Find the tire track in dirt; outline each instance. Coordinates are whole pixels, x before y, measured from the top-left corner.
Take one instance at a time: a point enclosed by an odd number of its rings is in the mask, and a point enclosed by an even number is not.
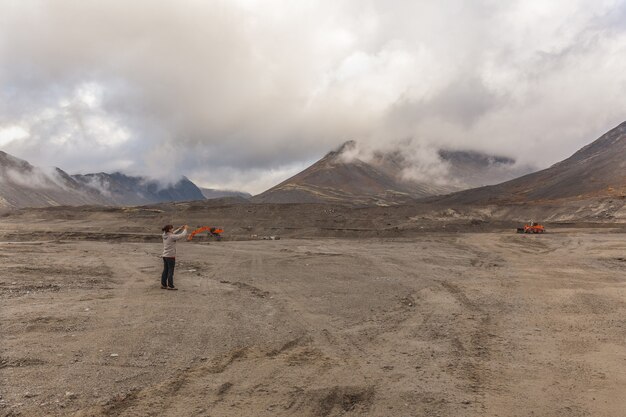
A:
[[[456,285],[446,281],[442,281],[441,276],[454,275],[453,271],[442,271],[439,258],[430,263],[428,259],[420,260],[420,270],[416,272],[414,263],[390,254],[368,259],[388,275],[402,277],[398,280],[405,289],[407,295],[398,299],[397,309],[386,312],[374,327],[380,333],[371,340],[370,356],[389,361],[389,352],[398,352],[398,368],[407,372],[414,367],[408,367],[407,358],[411,358],[417,372],[416,376],[424,381],[413,393],[411,403],[424,415],[457,415],[468,412],[470,408],[483,408],[483,401],[479,396],[480,386],[476,383],[480,377],[473,363],[463,358],[467,355],[475,356],[476,349],[468,348],[463,344],[463,333],[456,335],[459,330],[465,331],[475,323],[465,323],[457,328],[458,321],[463,320],[462,313],[451,313],[446,311],[446,306],[440,304],[446,297],[439,302],[441,292],[449,295],[448,299],[455,300],[462,310],[473,315],[484,314]],[[438,380],[441,373],[445,374],[453,386],[465,385],[470,388],[463,393],[457,393],[458,397],[467,397],[467,393],[473,394],[472,401],[464,400],[463,411],[458,410],[459,406],[448,400],[456,388],[449,385],[441,385]],[[481,346],[480,355],[485,354],[482,350],[483,342],[478,340],[483,331],[479,329],[471,335],[474,343]],[[450,253],[454,257],[472,259],[472,253],[465,256],[466,248]],[[424,347],[416,350],[413,346],[415,338],[425,343]],[[453,374],[459,377],[458,382],[454,382]]]
[[[144,381],[153,381],[157,376],[163,378],[162,372],[155,372],[158,362],[163,363],[167,360],[170,364],[167,369],[177,366],[169,361],[173,360],[179,362],[179,367],[185,364],[178,359],[172,358],[159,359],[159,357],[149,359],[136,356],[153,350],[153,340],[167,335],[167,331],[159,331],[158,323],[163,321],[163,311],[179,309],[181,296],[185,297],[184,293],[192,291],[193,277],[186,276],[185,263],[180,261],[176,268],[175,282],[181,291],[173,292],[160,289],[160,258],[156,258],[156,253],[145,252],[133,256],[133,262],[121,263],[114,258],[101,256],[100,260],[112,270],[115,277],[124,277],[113,290],[116,294],[113,302],[104,313],[98,315],[99,327],[108,330],[99,332],[103,340],[99,342],[101,346],[106,346],[120,356],[113,359],[107,357],[110,352],[103,352],[107,356],[105,360],[115,367],[123,367],[135,362],[143,363],[140,368],[152,369]],[[109,415],[119,415],[134,407],[139,398],[138,393],[143,390],[135,388],[130,391],[122,391],[109,399],[109,404],[105,411]],[[144,335],[128,334],[126,328],[135,327],[132,323],[143,323]],[[179,325],[179,332],[190,325],[185,323]],[[122,353],[114,347],[120,344],[125,347]],[[207,285],[207,279],[199,279],[200,285]],[[172,390],[179,390],[180,386],[172,384]],[[196,337],[211,337],[200,332]],[[144,333],[156,327],[156,333]],[[146,299],[145,303],[137,304],[137,300]],[[222,263],[228,262],[229,258],[224,257]],[[154,324],[146,329],[148,322]],[[157,266],[150,266],[153,262]]]
[[[224,355],[219,355],[208,363],[190,366],[170,377],[164,382],[146,388],[125,400],[126,404],[122,407],[113,407],[108,411],[109,415],[141,415],[144,410],[156,410],[163,415],[179,415],[177,410],[201,392],[214,397],[212,401],[214,405],[224,401],[243,381],[237,374],[226,377],[229,381],[223,382],[217,388],[211,386],[211,375],[220,375],[228,372],[229,368],[234,364],[241,361],[252,362],[254,367],[271,355],[269,351],[263,351],[258,347],[248,346],[236,348]],[[244,282],[219,282],[217,273],[223,274],[226,266],[230,264],[235,254],[231,251],[225,251],[218,264],[210,263],[214,267],[209,273],[197,278],[204,282],[203,288],[208,290],[208,286],[226,284],[239,289],[253,297],[259,291],[264,292]],[[263,262],[256,251],[252,251],[253,257],[251,265],[254,270],[258,271]],[[288,345],[282,347],[282,351],[289,350],[292,346]],[[161,399],[167,396],[167,401]]]
[[[325,355],[311,347],[314,341],[306,331],[274,349],[251,346],[239,349],[222,358],[215,358],[210,364],[194,366],[172,377],[165,382],[145,389],[125,399],[125,404],[104,410],[109,415],[141,415],[141,411],[146,409],[157,410],[164,415],[177,415],[176,411],[181,402],[187,402],[198,392],[203,390],[213,398],[213,407],[219,407],[229,396],[234,402],[243,401],[252,393],[246,391],[241,392],[242,386],[254,385],[256,390],[264,391],[269,389],[285,391],[285,387],[277,386],[276,382],[288,367],[304,365],[309,367],[319,361],[327,363]],[[286,397],[282,406],[291,415],[299,410],[305,415],[328,415],[335,409],[349,411],[366,410],[372,397],[372,388],[342,387],[333,385],[326,389],[304,390],[303,395],[295,395],[298,389],[283,393]],[[250,380],[250,376],[243,377],[238,369],[231,371],[230,367],[239,362],[246,362],[245,368],[267,368],[266,372]],[[253,251],[251,255],[250,276],[264,273],[263,252]],[[222,382],[216,387],[208,387],[209,375],[223,374]],[[296,387],[307,386],[317,378],[318,366],[315,372],[301,380]],[[304,328],[312,328],[311,323],[298,313],[299,317]],[[158,401],[167,394],[168,402]],[[236,287],[245,290],[250,285]],[[309,410],[318,410],[310,414]]]
[[[264,350],[264,354],[246,358],[256,368],[268,368],[263,378],[256,378],[252,383],[259,391],[271,390],[282,393],[283,400],[269,406],[275,412],[283,412],[287,415],[314,415],[325,416],[336,410],[347,412],[365,411],[374,393],[374,387],[339,386],[328,382],[320,376],[336,367],[351,366],[354,373],[359,374],[357,363],[348,359],[363,352],[355,352],[360,346],[345,343],[347,339],[333,336],[340,331],[327,321],[320,323],[318,317],[307,313],[306,305],[289,296],[289,285],[274,286],[269,284],[267,292],[273,294],[273,302],[278,306],[281,315],[287,317],[294,327],[300,330],[289,339],[284,339],[279,347]],[[250,260],[244,263],[250,267],[250,276],[266,276],[265,260],[276,263],[282,259],[272,257],[263,251],[252,251]],[[228,382],[233,386],[228,390],[233,399],[248,395],[234,389],[242,384],[231,377]],[[296,378],[285,378],[285,371],[294,366],[298,368],[300,375]],[[308,387],[321,385],[328,387],[313,389]]]
[[[478,316],[476,327],[471,330],[471,335],[469,339],[469,346],[463,345],[461,341],[456,338],[456,344],[461,344],[459,360],[461,367],[464,371],[469,382],[469,388],[471,392],[478,393],[484,393],[484,390],[488,388],[487,381],[491,380],[491,376],[487,369],[483,366],[483,362],[487,360],[489,356],[489,339],[488,335],[492,333],[492,321],[490,315],[475,303],[469,299],[461,287],[448,281],[442,281],[441,286],[453,296],[464,308]]]
[[[398,281],[405,287],[406,295],[398,300],[398,308],[385,313],[373,328],[380,332],[371,342],[371,356],[384,360],[392,350],[413,358],[420,379],[424,379],[424,383],[415,394],[421,399],[412,401],[417,409],[421,409],[424,414],[464,415],[471,409],[483,409],[482,391],[485,372],[479,367],[475,358],[486,356],[486,342],[482,335],[490,325],[488,316],[454,283],[442,280],[443,276],[455,276],[455,263],[443,270],[440,259],[420,259],[420,270],[416,271],[414,263],[390,254],[368,259],[388,275],[401,277]],[[463,404],[464,411],[457,410],[459,406],[447,401],[455,388],[439,385],[439,373],[445,374],[453,386],[466,386],[465,394],[459,392],[458,397],[473,396]],[[451,242],[448,246],[454,248],[453,253],[443,252],[441,256],[459,257],[460,265],[470,264],[470,260],[475,258],[474,253],[463,246],[459,247]],[[455,301],[460,308],[460,312],[447,311],[446,299]],[[412,347],[413,337],[427,344],[423,348],[416,350]],[[473,316],[480,318],[477,328]],[[469,340],[465,333],[471,328]],[[394,341],[391,345],[382,341]]]
[[[315,315],[309,317],[306,312],[299,312],[303,305],[297,300],[292,300],[286,292],[278,291],[279,299],[289,301],[288,306],[292,306],[301,325],[310,330],[309,335],[312,344],[322,346],[324,351],[334,357],[341,358],[343,365],[337,366],[349,366],[355,381],[371,381],[367,384],[360,386],[361,392],[367,392],[366,397],[381,396],[379,382],[389,377],[389,371],[400,381],[406,378],[414,379],[418,377],[410,363],[420,364],[427,360],[428,352],[414,349],[410,334],[427,319],[428,312],[421,312],[419,305],[419,293],[421,289],[438,286],[437,281],[428,277],[428,272],[416,272],[414,266],[393,256],[392,252],[382,254],[360,256],[352,261],[372,273],[367,277],[368,281],[373,276],[392,277],[390,286],[397,295],[390,300],[392,304],[388,304],[373,317],[366,317],[359,323],[348,325],[344,323],[335,325],[330,321],[325,321],[320,331],[319,317]],[[444,395],[424,390],[423,401],[415,404],[415,408],[429,412],[438,413],[448,409],[449,405],[445,403]],[[314,377],[308,385],[317,381]],[[327,395],[332,396],[332,387]],[[397,391],[390,396],[398,396]]]
[[[205,380],[211,375],[220,374],[226,371],[229,366],[248,357],[252,353],[246,348],[237,348],[224,355],[219,355],[209,362],[187,367],[178,371],[164,380],[139,390],[135,390],[127,394],[115,396],[108,400],[106,404],[81,410],[75,413],[74,417],[101,416],[115,417],[124,415],[131,416],[160,415],[177,415],[169,413],[178,401],[190,401],[187,393],[181,393],[187,386],[199,380]],[[226,394],[222,387],[218,392],[220,396]]]
[[[169,376],[165,375],[165,381],[115,395],[109,399],[106,405],[79,411],[76,416],[105,415],[109,416],[132,415],[142,416],[151,415],[157,412],[163,415],[178,415],[169,411],[172,405],[181,397],[180,392],[196,378],[209,374],[218,374],[224,372],[227,367],[247,355],[245,349],[236,349],[227,354],[215,357],[210,363],[193,366],[186,366],[182,363],[178,366],[180,370]],[[184,268],[192,266],[198,268],[198,261],[180,262],[177,266],[175,282],[180,289],[177,293],[159,289],[159,275],[139,272],[142,277],[150,277],[148,287],[141,285],[134,288],[129,284],[117,290],[122,292],[116,307],[111,309],[114,311],[122,312],[122,307],[136,298],[136,291],[145,292],[154,292],[154,296],[162,295],[171,298],[161,299],[157,306],[151,304],[140,307],[141,314],[133,315],[134,319],[146,323],[150,322],[161,314],[160,310],[170,307],[176,307],[180,302],[179,298],[189,292],[193,292],[192,298],[198,297],[219,285],[218,276],[230,263],[234,255],[232,251],[223,251],[217,260],[208,263],[200,261],[200,266],[209,265],[208,273],[202,273],[198,276],[181,275],[187,272]],[[140,337],[135,343],[126,342],[125,347],[130,345],[130,351],[143,351],[146,338]],[[137,273],[138,268],[115,264],[114,269],[117,274]],[[196,344],[203,345],[203,338],[211,338],[209,334],[198,332],[196,336]],[[198,256],[196,247],[191,253],[186,253],[183,257]],[[112,321],[123,321],[123,315],[118,313]],[[193,288],[194,281],[199,285],[200,291]],[[177,367],[170,364],[169,369]],[[119,337],[114,335],[111,339]]]
[[[456,259],[456,263],[449,264],[442,270],[439,260],[423,260],[421,267],[431,265],[430,278],[425,279],[424,294],[417,292],[415,314],[421,315],[421,323],[416,322],[414,318],[409,318],[406,324],[412,323],[420,328],[419,334],[426,335],[435,343],[440,343],[450,352],[438,359],[439,371],[459,378],[455,385],[466,387],[460,391],[472,396],[462,402],[465,415],[482,414],[485,409],[485,397],[492,381],[491,358],[491,343],[498,330],[488,309],[469,297],[463,287],[463,281],[468,280],[468,285],[473,286],[485,279],[492,280],[496,279],[499,269],[507,264],[501,253],[490,251],[488,245],[484,246],[481,236],[472,235],[452,238],[447,240],[447,249],[441,251],[442,256]],[[469,268],[475,272],[469,278],[464,274]]]
[[[217,285],[222,278],[221,274],[225,274],[231,267],[236,253],[221,243],[219,249],[214,251],[213,248],[218,245],[216,242],[215,246],[211,245],[206,246],[194,245],[194,251],[188,255],[196,258],[190,265],[194,269],[199,269],[197,276],[190,280],[193,282],[198,283],[199,287],[198,292],[202,294],[207,294]],[[196,259],[198,258],[205,259],[206,252],[210,261]]]

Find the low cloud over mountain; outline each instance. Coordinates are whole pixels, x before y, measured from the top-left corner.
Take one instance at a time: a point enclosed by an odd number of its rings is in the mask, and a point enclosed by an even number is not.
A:
[[[176,1],[0,1],[0,147],[38,166],[57,164],[72,173],[121,172],[174,182],[184,175],[203,187],[261,192],[304,169],[328,151],[351,139],[384,153],[402,148],[406,158],[415,161],[419,170],[437,161],[438,149],[467,150],[513,158],[520,164],[546,167],[568,156],[609,127],[622,121],[626,100],[622,87],[626,80],[626,1],[459,1],[362,0],[303,2],[289,0],[184,2]],[[438,180],[437,166],[415,173],[427,181]]]
[[[462,203],[471,204],[501,204],[525,202],[555,202],[559,200],[581,200],[598,197],[614,197],[623,198],[626,194],[626,175],[624,174],[626,166],[626,121],[581,149],[568,158],[546,169],[497,185],[465,191],[441,198],[440,202],[450,204]]]
[[[523,173],[529,172],[530,168],[516,166],[514,159],[491,156],[475,152],[447,151],[442,150],[434,152],[434,156],[428,156],[433,162],[422,167],[415,161],[409,160],[402,151],[383,152],[360,149],[356,142],[351,140],[298,174],[253,198],[257,202],[289,203],[334,202],[363,205],[374,204],[384,205],[405,203],[422,197],[445,194],[455,191],[505,181]]]
[[[58,168],[44,169],[34,166],[27,162],[0,151],[0,208],[39,207],[65,205],[105,205],[122,206],[141,205],[174,201],[204,200],[205,198],[201,189],[188,179],[184,177],[173,183],[165,183],[144,177],[130,176],[117,172],[112,174],[102,173],[79,175],[70,175]],[[213,190],[214,198],[221,190]],[[232,191],[223,193],[238,194]]]

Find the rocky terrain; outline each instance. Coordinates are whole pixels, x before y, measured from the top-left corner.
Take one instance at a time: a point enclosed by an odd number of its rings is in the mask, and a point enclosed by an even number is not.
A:
[[[498,185],[436,198],[396,200],[394,204],[346,204],[345,200],[302,203],[266,203],[237,196],[211,200],[162,203],[132,207],[76,206],[0,210],[0,250],[4,271],[0,280],[0,417],[13,416],[390,416],[489,417],[582,416],[621,417],[625,408],[626,377],[622,371],[626,354],[626,292],[625,265],[626,199],[623,194],[620,155],[624,155],[626,125],[622,125],[563,162],[541,172]],[[162,264],[160,229],[165,223],[225,228],[221,242],[205,234],[179,243],[175,281],[180,291],[161,290],[159,281]],[[308,171],[313,177],[335,185],[331,172],[344,173],[352,180],[389,180],[389,174],[359,164]],[[541,235],[516,234],[516,227],[530,219],[544,223],[548,233]],[[358,195],[356,186],[344,195]]]
[[[328,205],[251,204],[240,201],[166,204],[140,208],[55,208],[19,210],[0,217],[0,244],[4,261],[0,288],[0,416],[345,416],[594,416],[622,416],[626,383],[623,372],[626,302],[623,223],[589,223],[549,224],[547,235],[518,235],[508,222],[480,222],[454,210],[403,207],[358,209]],[[163,221],[230,224],[221,243],[202,236],[179,244],[175,280],[179,292],[159,288],[161,266],[159,229]]]

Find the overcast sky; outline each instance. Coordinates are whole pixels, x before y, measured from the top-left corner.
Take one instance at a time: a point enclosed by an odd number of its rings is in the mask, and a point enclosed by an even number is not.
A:
[[[73,174],[117,170],[168,179],[184,174],[201,186],[260,192],[298,171],[347,140],[355,139],[365,147],[387,149],[401,146],[417,163],[438,148],[469,149],[515,157],[521,162],[544,167],[563,159],[626,119],[626,0],[296,0],[53,0],[0,0],[0,149],[40,166],[56,165]]]

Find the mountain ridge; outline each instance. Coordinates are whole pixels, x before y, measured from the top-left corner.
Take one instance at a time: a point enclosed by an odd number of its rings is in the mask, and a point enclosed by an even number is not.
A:
[[[107,200],[96,192],[84,188],[68,174],[59,168],[54,168],[48,172],[32,165],[26,161],[15,157],[3,151],[0,151],[0,206],[5,207],[45,206],[56,205],[73,205],[106,204]]]
[[[157,181],[145,177],[127,175],[120,172],[108,173],[101,172],[90,174],[78,174],[71,176],[77,181],[84,185],[100,192],[109,198],[114,205],[139,205],[172,201],[187,201],[204,199],[201,190],[187,178],[183,177],[175,183],[163,185]]]
[[[496,204],[516,202],[549,201],[565,199],[582,199],[595,197],[626,196],[626,175],[621,174],[626,167],[626,122],[623,122],[587,145],[581,148],[569,157],[547,168],[500,184],[463,191],[435,199],[442,203],[485,204]]]
[[[515,162],[512,158],[489,155],[473,151],[439,150],[440,163],[447,176],[433,177],[429,181],[412,179],[405,174],[415,167],[400,150],[387,152],[374,152],[367,160],[359,159],[356,141],[347,141],[302,171],[275,186],[252,198],[252,202],[273,203],[343,203],[359,205],[391,205],[404,204],[419,199],[436,195],[442,195],[478,185],[484,185],[498,176],[505,180],[513,177]],[[491,178],[483,172],[491,173]]]

